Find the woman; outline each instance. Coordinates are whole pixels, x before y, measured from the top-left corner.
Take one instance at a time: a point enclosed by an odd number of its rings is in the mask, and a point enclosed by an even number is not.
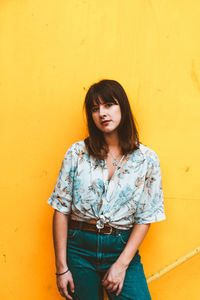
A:
[[[55,209],[53,219],[53,234],[55,253],[57,284],[60,294],[68,299],[83,300],[98,300],[103,299],[103,286],[111,300],[118,299],[128,299],[147,300],[151,299],[138,249],[147,234],[150,223],[160,221],[165,219],[162,184],[159,160],[155,152],[139,142],[138,134],[127,96],[121,85],[113,80],[103,80],[92,85],[86,94],[84,106],[86,111],[89,136],[85,139],[72,144],[66,152],[55,187],[47,202]]]

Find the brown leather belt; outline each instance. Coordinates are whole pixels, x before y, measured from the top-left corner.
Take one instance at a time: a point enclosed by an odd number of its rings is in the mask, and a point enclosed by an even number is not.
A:
[[[104,227],[102,229],[98,229],[94,223],[90,223],[77,221],[70,219],[69,222],[69,228],[72,229],[76,229],[84,231],[93,232],[103,234],[115,234],[117,230],[118,232],[123,231],[125,230],[120,230],[113,227],[107,224],[104,224]]]

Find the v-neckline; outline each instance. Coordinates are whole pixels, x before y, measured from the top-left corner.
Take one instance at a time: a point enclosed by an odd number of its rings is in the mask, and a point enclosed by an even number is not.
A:
[[[116,173],[118,168],[119,168],[121,163],[123,160],[125,156],[126,155],[123,155],[120,160],[115,167],[114,171],[110,179],[108,177],[109,177],[109,173],[108,170],[109,172],[108,166],[105,158],[104,161],[106,167],[107,173],[107,179],[108,186],[109,184],[112,180]]]

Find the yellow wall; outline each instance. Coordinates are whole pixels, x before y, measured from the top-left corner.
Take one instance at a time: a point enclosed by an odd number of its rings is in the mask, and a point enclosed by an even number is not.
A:
[[[147,278],[181,256],[199,246],[200,229],[199,222],[200,197],[199,180],[200,124],[200,33],[200,2],[196,0],[170,0],[166,1],[124,0],[67,0],[56,1],[22,0],[0,0],[0,60],[1,138],[1,205],[0,218],[1,222],[0,237],[1,299],[42,299],[61,299],[56,288],[54,258],[51,230],[53,209],[46,202],[54,186],[63,157],[70,144],[85,137],[86,131],[82,109],[85,93],[89,86],[96,81],[105,78],[117,80],[123,85],[129,97],[133,111],[138,122],[141,141],[156,151],[160,159],[163,181],[167,221],[153,224],[141,248],[141,254]],[[149,284],[153,300],[178,299],[199,299],[198,283],[195,278],[200,267],[199,256],[181,265],[179,269],[172,271]]]

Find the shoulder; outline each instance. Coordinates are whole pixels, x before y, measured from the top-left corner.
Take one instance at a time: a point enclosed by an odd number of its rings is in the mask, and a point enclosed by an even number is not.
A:
[[[85,153],[86,152],[87,152],[84,140],[80,140],[78,141],[73,143],[68,147],[65,155],[66,155],[70,154],[74,156]]]
[[[76,142],[72,144],[71,144],[70,148],[76,151],[86,151],[86,148],[84,140],[80,140]]]
[[[139,145],[139,149],[138,149],[140,152],[142,156],[143,154],[144,159],[146,159],[149,164],[158,165],[160,164],[158,155],[157,154],[154,150],[145,145],[141,143]]]

